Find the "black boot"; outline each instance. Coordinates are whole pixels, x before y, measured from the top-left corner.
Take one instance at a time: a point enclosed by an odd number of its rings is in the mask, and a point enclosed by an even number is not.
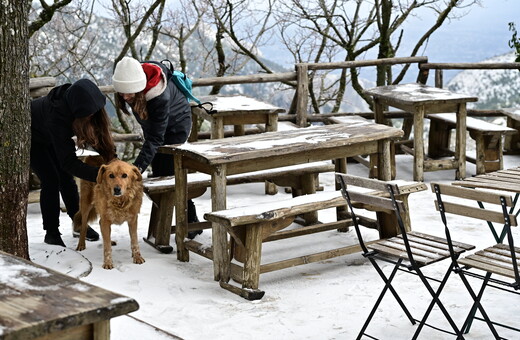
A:
[[[193,201],[192,200],[188,200],[188,223],[195,223],[199,222],[196,211],[196,208]],[[197,230],[195,231],[189,231],[188,233],[188,237],[189,239],[193,239],[198,235],[202,234],[203,230]]]
[[[87,226],[86,240],[91,241],[95,241],[99,240],[99,234],[93,229],[89,226]],[[78,238],[80,237],[80,230],[73,230],[73,237]]]
[[[62,246],[62,247],[66,247],[61,237],[61,233],[57,230],[47,230],[46,233],[44,240],[46,244]]]

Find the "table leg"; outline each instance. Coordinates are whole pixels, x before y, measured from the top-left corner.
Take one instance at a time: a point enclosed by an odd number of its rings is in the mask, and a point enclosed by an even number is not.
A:
[[[234,125],[234,136],[241,136],[245,135],[245,129],[244,125]]]
[[[214,277],[215,281],[221,281],[228,282],[230,278],[230,263],[228,251],[228,244],[227,235],[225,227],[213,222],[212,227],[213,262],[214,268]],[[212,189],[211,193],[212,211],[226,210],[226,177],[227,169],[225,165],[216,168],[212,175]]]
[[[224,138],[224,130],[223,117],[213,117],[213,119],[211,123],[211,139],[217,139]]]
[[[345,157],[337,159],[334,160],[335,168],[335,172],[340,173],[347,173],[347,159],[348,158]],[[345,218],[345,217],[348,212],[348,208],[345,204],[345,206],[340,206],[336,208],[336,221],[340,221],[340,220]],[[343,232],[347,232],[349,231],[349,227],[344,227],[346,228],[342,228],[338,229],[338,231]],[[336,182],[335,185],[335,189],[337,190],[341,190],[341,186],[340,183]]]
[[[267,118],[267,122],[265,128],[266,132],[268,132],[277,131],[278,125],[278,114],[276,113],[274,114],[269,114]]]
[[[378,143],[379,154],[378,159],[378,179],[386,181],[391,181],[393,172],[392,167],[395,166],[395,154],[391,151],[392,142],[387,139],[379,142]],[[394,157],[391,156],[394,155]]]
[[[461,103],[458,107],[456,118],[456,144],[455,157],[458,163],[456,174],[456,179],[464,179],[466,176],[466,116],[467,118],[466,103]]]
[[[192,113],[192,125],[190,134],[188,140],[190,142],[196,142],[198,139],[198,117],[196,114]]]
[[[414,113],[414,164],[413,175],[414,181],[424,181],[424,142],[423,138],[424,132],[424,119],[425,111],[424,106],[420,106],[417,112]]]
[[[175,204],[176,226],[175,238],[177,249],[177,259],[184,262],[189,262],[189,252],[184,243],[184,239],[187,235],[188,226],[187,213],[187,170],[183,168],[182,155],[174,155],[174,166],[176,186],[175,195]]]
[[[374,98],[374,114],[375,122],[379,124],[389,125],[387,121],[385,120],[384,115],[384,109],[383,104],[380,99],[376,98]]]
[[[379,156],[378,154],[378,169],[377,175],[379,180],[388,181],[392,179],[392,154],[395,158],[395,154],[391,152],[391,141],[389,140],[378,141]],[[387,238],[395,236],[398,232],[397,227],[397,218],[392,214],[381,212],[376,213],[380,227],[379,234],[380,238]]]
[[[278,115],[277,113],[275,114],[268,114],[265,126],[265,130],[266,132],[270,132],[277,131],[278,125]],[[275,184],[268,181],[266,181],[265,184],[265,193],[270,195],[274,195],[278,192],[278,188]]]

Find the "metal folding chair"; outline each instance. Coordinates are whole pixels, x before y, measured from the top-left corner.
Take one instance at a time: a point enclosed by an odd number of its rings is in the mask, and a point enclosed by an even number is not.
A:
[[[340,184],[343,195],[347,202],[360,245],[364,257],[368,258],[383,281],[385,285],[369,315],[358,335],[357,340],[365,335],[370,322],[387,291],[391,292],[412,324],[420,321],[413,318],[394,288],[392,282],[398,270],[416,274],[432,297],[432,301],[428,307],[415,332],[413,339],[418,337],[434,306],[437,305],[452,328],[453,332],[429,325],[434,329],[454,335],[459,339],[463,339],[463,335],[440,300],[439,297],[452,271],[451,260],[443,278],[439,282],[437,290],[433,289],[429,281],[434,279],[425,277],[421,268],[454,256],[455,258],[463,252],[474,248],[474,246],[458,242],[449,242],[445,239],[430,235],[412,231],[406,232],[401,215],[405,208],[402,202],[394,198],[399,194],[399,188],[396,184],[369,179],[361,179],[357,177],[337,173],[336,177]],[[399,229],[401,234],[395,237],[380,240],[369,244],[364,242],[354,207],[368,207],[395,213]],[[391,198],[378,197],[369,193],[350,190],[347,185],[352,185],[387,192]],[[376,260],[380,260],[394,264],[394,268],[388,277],[383,272]],[[449,232],[446,228],[446,233],[449,238]]]
[[[510,196],[493,192],[432,183],[432,190],[436,195],[437,199],[436,204],[444,224],[447,229],[447,222],[446,213],[454,214],[483,220],[489,222],[504,223],[504,235],[507,235],[507,241],[504,245],[500,239],[497,244],[454,261],[453,269],[460,277],[474,302],[470,312],[467,317],[462,328],[466,334],[469,330],[473,319],[485,321],[496,340],[500,338],[494,325],[496,325],[520,332],[517,328],[491,321],[483,307],[481,301],[485,288],[489,286],[496,287],[505,286],[507,291],[519,294],[520,286],[520,279],[517,258],[520,254],[520,248],[515,248],[510,226],[517,226],[516,216],[507,209],[515,203]],[[482,285],[477,295],[468,282],[467,276],[475,277],[482,280]],[[478,308],[483,318],[476,317],[475,313]],[[482,202],[488,203],[486,209],[483,208]],[[478,208],[469,204],[475,204],[475,200],[478,204]],[[450,198],[458,203],[447,202]],[[499,276],[491,278],[492,274]]]

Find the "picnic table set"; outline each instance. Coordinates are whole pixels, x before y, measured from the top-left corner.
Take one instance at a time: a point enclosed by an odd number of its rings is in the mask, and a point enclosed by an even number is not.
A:
[[[392,295],[411,324],[418,324],[414,338],[419,336],[434,306],[440,309],[450,328],[440,330],[462,339],[470,331],[473,320],[479,319],[486,323],[494,337],[499,338],[498,326],[488,315],[482,301],[483,292],[492,282],[514,292],[520,289],[519,269],[516,258],[520,255],[520,248],[515,248],[511,228],[517,225],[515,208],[520,192],[520,168],[503,169],[501,138],[517,133],[512,123],[505,129],[484,126],[469,127],[466,104],[479,98],[420,84],[404,84],[377,87],[364,91],[374,99],[374,122],[358,116],[335,120],[331,124],[278,130],[278,116],[285,109],[245,96],[214,96],[204,99],[212,102],[214,111],[209,113],[195,106],[191,110],[195,121],[202,119],[210,122],[211,139],[197,141],[198,124],[194,124],[189,142],[179,145],[165,145],[158,152],[172,155],[176,175],[169,178],[155,178],[145,182],[145,192],[153,202],[148,235],[144,240],[163,253],[175,252],[179,261],[188,262],[192,253],[208,258],[213,264],[213,278],[223,288],[248,300],[262,299],[266,292],[259,287],[261,274],[354,253],[361,253],[373,266],[385,284],[357,338],[369,335],[371,321],[385,295]],[[290,242],[294,237],[335,230],[344,232],[353,228],[360,242],[270,263],[262,263],[262,243],[273,241]],[[432,183],[431,189],[447,237],[434,236],[413,231],[408,204],[414,193],[429,190],[424,181],[425,171],[455,170],[455,181],[448,183]],[[277,185],[292,188],[292,198],[282,200],[274,196],[272,202],[252,206],[228,205],[227,185],[265,181],[266,187]],[[413,156],[413,177],[409,181],[395,180],[395,143],[407,136],[405,130],[393,126],[384,114],[388,107],[402,109],[412,115],[412,149],[403,149]],[[426,313],[417,318],[412,315],[393,285],[398,270],[415,273],[431,296]],[[450,237],[449,214],[481,219],[496,242],[484,250]],[[89,327],[105,338],[109,318],[138,309],[136,301],[108,292],[90,290],[89,295],[99,295],[99,308],[108,308],[105,301],[118,301],[104,319],[89,318],[80,324],[76,322],[69,327]],[[450,315],[441,295],[451,274],[460,278],[473,301],[463,325],[457,324]],[[187,200],[202,195],[207,189],[211,189],[211,210],[204,214],[205,222],[187,223]],[[436,131],[455,131],[455,150],[449,154],[449,136],[439,134],[429,137],[429,149],[425,153],[424,126],[427,119],[438,123]],[[466,137],[468,130],[477,143],[476,176],[467,176]],[[347,175],[348,158],[367,159],[368,177]],[[436,279],[441,285],[433,285],[422,270],[429,265],[446,265],[445,275]],[[211,231],[211,248],[187,237],[188,231],[206,229]],[[335,172],[336,185],[333,191],[320,191],[319,173]],[[318,210],[335,209],[336,221],[323,223],[318,219]],[[364,241],[360,227],[377,229],[379,237],[376,241]],[[263,133],[245,134],[245,125],[263,124]],[[468,277],[481,278],[482,286],[476,291],[468,282]],[[394,264],[391,274],[384,274],[380,260]],[[224,138],[225,125],[233,126],[233,137]],[[375,218],[362,217],[359,210],[374,212]],[[26,269],[32,277],[42,269]],[[61,280],[55,272],[47,280]],[[175,248],[170,244],[170,235],[174,233]],[[0,253],[3,263],[13,262]],[[71,314],[92,312],[71,310]],[[35,328],[30,332],[44,332]],[[297,228],[286,228],[296,224]]]

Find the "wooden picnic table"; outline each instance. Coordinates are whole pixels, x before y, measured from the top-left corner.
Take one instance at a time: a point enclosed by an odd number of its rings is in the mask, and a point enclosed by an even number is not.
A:
[[[0,339],[110,339],[110,319],[137,310],[139,306],[134,299],[106,290],[6,253],[0,251],[0,265],[2,273],[0,277]]]
[[[462,94],[454,93],[447,90],[416,83],[375,87],[364,91],[373,97],[375,106],[375,122],[385,124],[384,110],[387,105],[413,113],[413,126],[414,130],[413,149],[414,162],[413,177],[414,181],[424,181],[424,171],[432,171],[452,169],[456,169],[456,179],[466,178],[466,118],[467,114],[466,107],[466,102],[476,102],[478,98]],[[456,139],[455,154],[453,159],[425,159],[424,142],[424,119],[427,114],[451,112],[456,113]]]
[[[212,175],[211,189],[212,211],[226,210],[226,176],[241,173],[325,160],[335,160],[336,172],[346,172],[346,157],[366,154],[371,156],[372,176],[384,180],[391,180],[391,141],[403,136],[403,131],[389,126],[367,122],[351,124],[337,124],[265,133],[160,147],[160,152],[173,154],[174,158],[176,182],[175,201],[177,258],[182,261],[189,261],[189,252],[185,243],[188,225],[187,218],[187,174],[191,169]],[[229,264],[227,249],[227,237],[225,228],[217,225],[212,228],[213,257],[215,280],[220,280],[220,274],[229,272],[228,268],[223,268]],[[385,225],[385,221],[381,221],[383,237],[387,237],[396,233],[395,224]]]
[[[209,113],[192,102],[192,112],[193,120],[192,131],[190,135],[190,142],[197,141],[198,131],[197,116],[210,122],[211,126],[211,139],[224,138],[224,125],[234,125],[234,136],[240,136],[245,134],[245,130],[244,125],[253,124],[265,124],[265,131],[277,131],[278,114],[285,112],[285,109],[270,104],[244,95],[217,95],[213,96],[205,96],[198,98],[203,102],[212,102],[214,113]]]

